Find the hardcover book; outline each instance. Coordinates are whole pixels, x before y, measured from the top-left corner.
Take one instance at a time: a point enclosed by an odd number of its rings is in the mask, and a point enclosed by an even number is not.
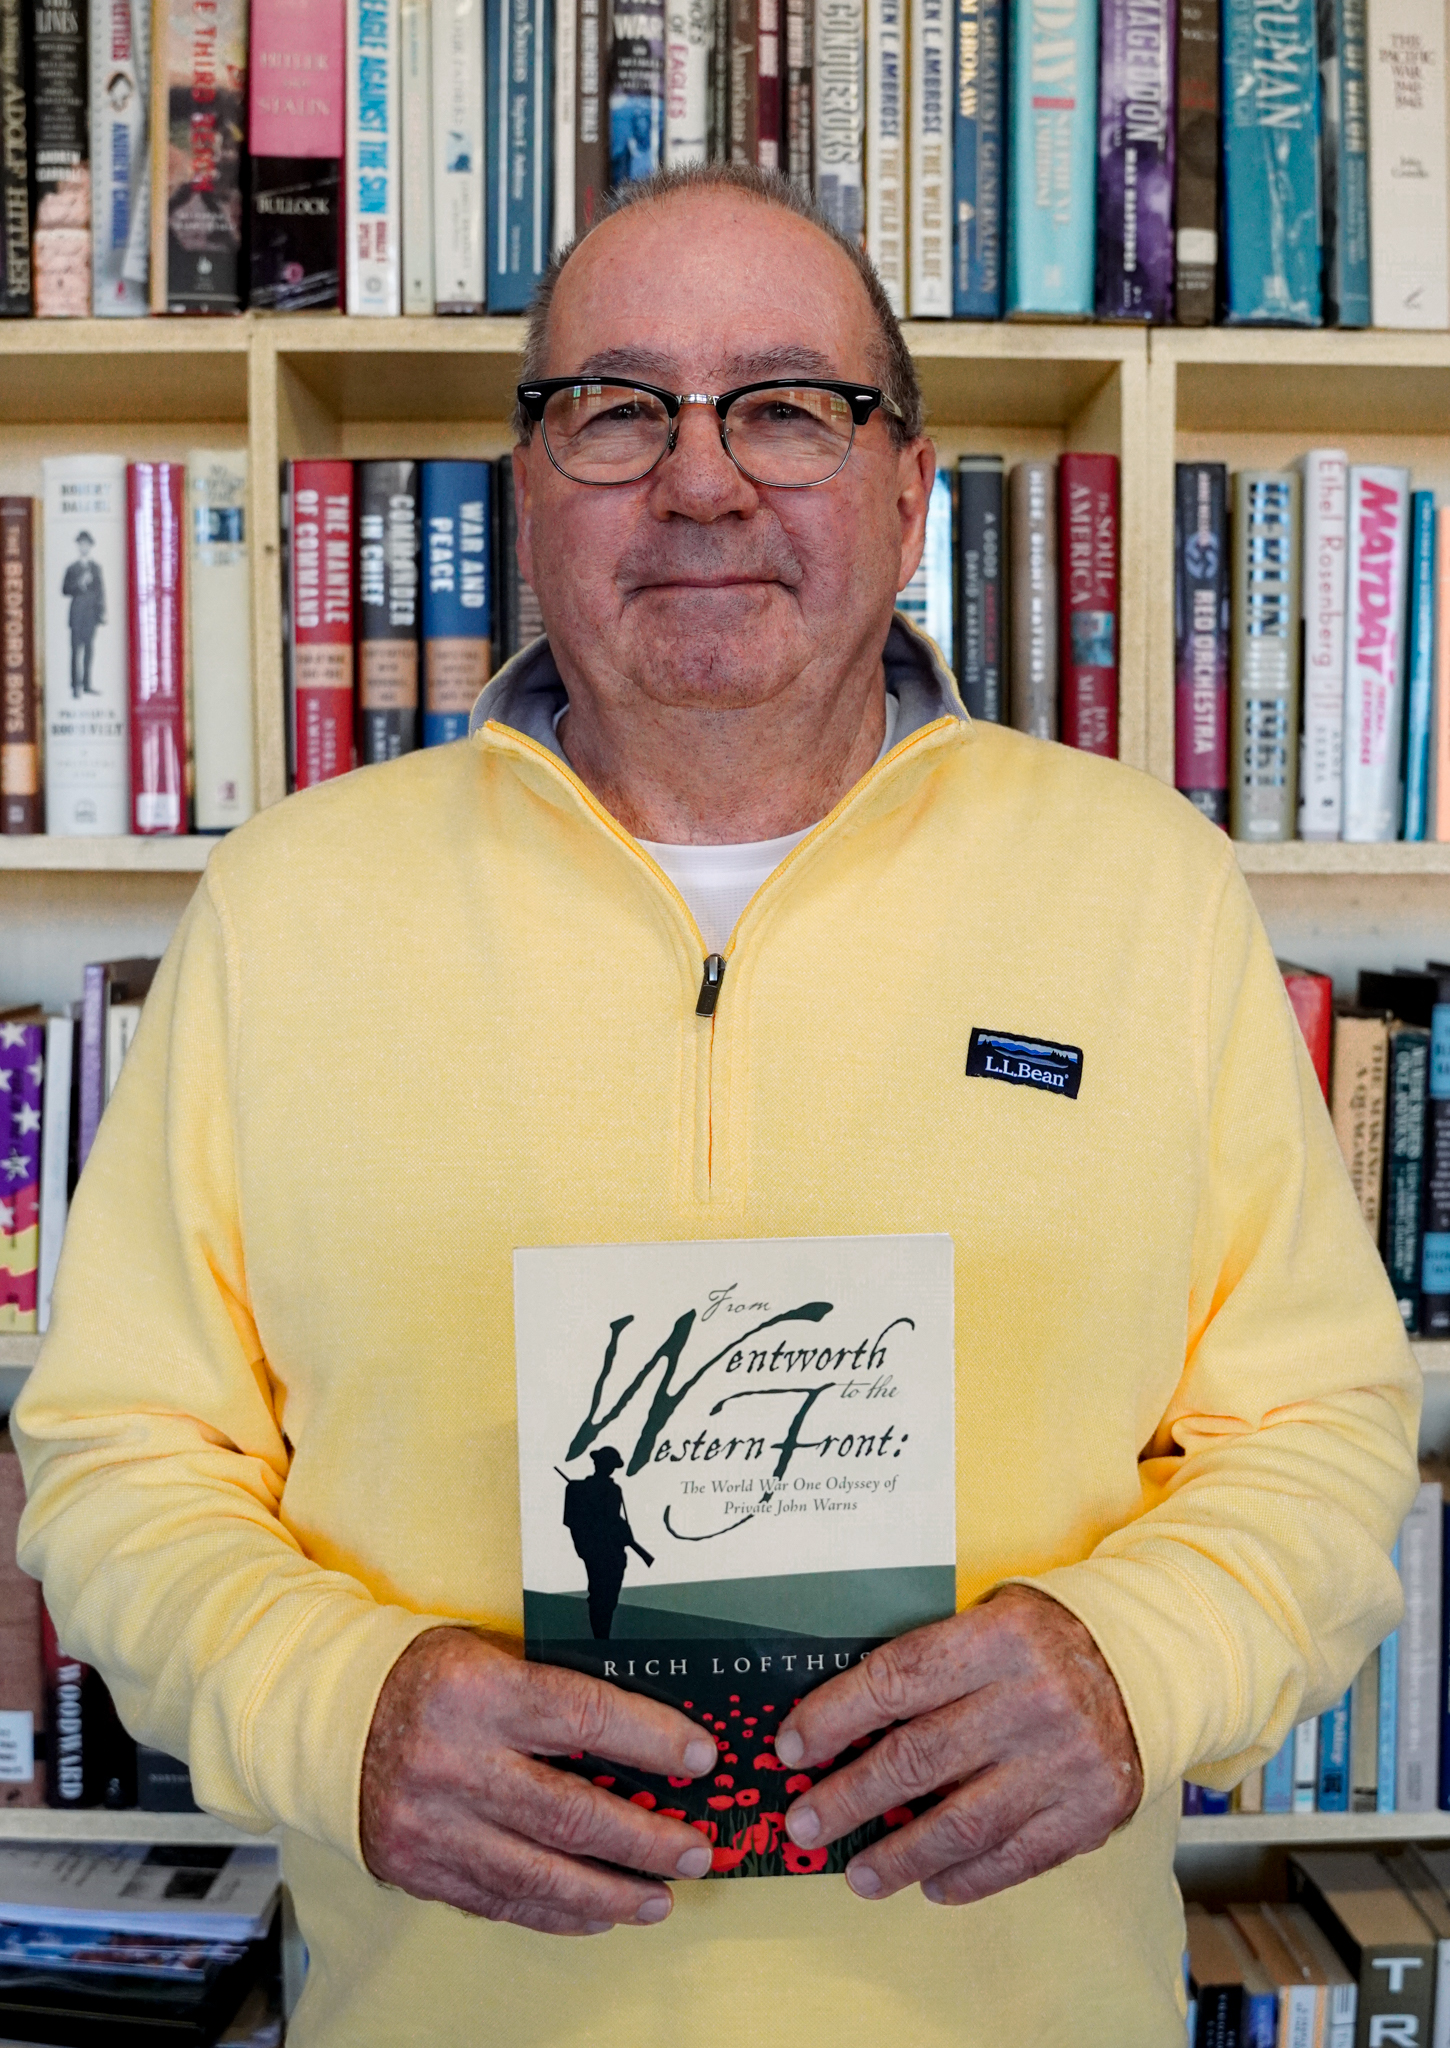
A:
[[[0,497],[0,833],[31,834],[44,830],[40,773],[38,672],[35,656],[35,609],[33,505],[29,497]]]
[[[435,248],[433,71],[434,54],[431,0],[399,0],[400,79],[402,311],[408,315],[430,315],[436,310],[434,255]],[[483,59],[480,52],[477,84],[481,103]]]
[[[577,0],[558,0],[555,13],[555,39],[553,77],[553,202],[551,255],[558,255],[573,242],[576,230],[577,120],[578,55],[577,51],[578,13]]]
[[[1318,1776],[1315,1811],[1346,1814],[1349,1810],[1350,1693],[1346,1692],[1334,1705],[1320,1716],[1318,1751]]]
[[[1450,623],[1436,633],[1435,676],[1432,704],[1432,736],[1429,807],[1430,811],[1429,837],[1439,842],[1450,841]],[[1450,520],[1436,518],[1436,608],[1438,620],[1450,622]]]
[[[1421,1327],[1420,1299],[1423,1243],[1423,1205],[1430,1046],[1430,1031],[1417,1024],[1395,1022],[1389,1032],[1382,1253],[1407,1334],[1417,1335]]]
[[[713,21],[708,0],[669,0],[666,15],[666,96],[664,162],[669,167],[708,162],[709,72],[713,41]],[[556,166],[556,174],[562,178],[562,167]]]
[[[1421,1296],[1421,1334],[1428,1338],[1450,1338],[1450,975],[1431,977],[1434,999],[1429,1009],[1430,1044],[1426,1097],[1425,1146],[1422,1185]],[[1401,1689],[1405,1686],[1403,1648],[1401,1654]],[[1403,1740],[1403,1716],[1400,1725]]]
[[[0,1332],[32,1333],[38,1330],[37,1311],[41,1120],[45,1040],[43,1019],[18,1021],[0,1018]]]
[[[781,91],[781,69],[780,0],[756,0],[755,81],[757,111],[755,161],[759,168],[777,170],[781,168],[783,132],[783,103]]]
[[[1348,508],[1348,457],[1342,449],[1311,449],[1303,459],[1304,550],[1302,585],[1304,620],[1303,685],[1304,704],[1298,835],[1304,840],[1337,841],[1342,823]]]
[[[471,708],[489,679],[493,622],[489,469],[484,461],[434,460],[421,465],[423,690],[424,694],[423,743],[427,747],[466,737]]]
[[[1090,318],[1094,307],[1094,285],[1098,0],[1064,0],[1060,6],[1017,6],[1009,39],[1007,253],[1006,310],[1009,317]]]
[[[729,161],[755,165],[758,161],[760,104],[757,59],[758,0],[729,0],[730,28],[729,51]]]
[[[1005,719],[1003,459],[994,455],[964,455],[958,461],[959,646],[957,670],[965,706],[971,718],[1000,723]]]
[[[1051,461],[1033,460],[1017,464],[1009,477],[1009,515],[1011,630],[1009,672],[1011,725],[1040,739],[1058,738],[1058,581],[1055,471]]]
[[[1180,326],[1210,325],[1215,317],[1218,276],[1220,69],[1220,15],[1217,0],[1178,0],[1175,119],[1174,234],[1175,275],[1174,316]]]
[[[1404,692],[1403,661],[1409,549],[1409,472],[1401,467],[1355,466],[1349,472],[1349,532],[1345,720],[1344,839],[1361,843],[1391,841],[1397,837],[1401,813],[1401,757]]]
[[[1368,53],[1371,298],[1375,327],[1443,330],[1450,322],[1450,286],[1447,282],[1447,178],[1445,14],[1433,0],[1376,0],[1368,15]]]
[[[863,145],[865,114],[865,0],[817,0],[813,31],[814,170],[816,197],[831,221],[853,242],[863,238],[865,217]]]
[[[550,125],[553,0],[486,0],[488,111],[487,141],[491,178],[488,188],[487,295],[490,311],[524,312],[549,261],[552,226]],[[643,11],[659,34],[648,42],[650,72],[659,96],[649,104],[654,153],[649,169],[659,168],[663,128],[663,8]],[[633,146],[631,120],[621,113],[627,157]]]
[[[1098,98],[1096,273],[1095,307],[1098,319],[1166,323],[1173,313],[1174,252],[1173,233],[1174,141],[1172,83],[1175,0],[1101,0],[1101,46]]]
[[[1003,0],[956,0],[954,123],[952,155],[955,228],[953,310],[955,317],[1000,319],[1003,287],[1003,169],[1005,94]]]
[[[45,807],[48,832],[64,835],[126,834],[131,827],[128,738],[128,573],[126,527],[126,467],[123,457],[98,454],[46,458],[44,463]]]
[[[247,457],[245,451],[197,450],[187,457],[190,522],[188,600],[194,740],[195,830],[218,833],[244,823],[256,809],[256,750],[251,665],[251,588],[247,526]]]
[[[137,835],[176,834],[186,831],[188,750],[185,723],[186,673],[182,607],[185,488],[183,465],[169,462],[140,462],[127,466],[127,504],[130,548],[129,579],[131,829]]]
[[[1114,759],[1118,750],[1118,623],[1119,601],[1118,548],[1119,467],[1116,455],[1068,451],[1060,457],[1058,481],[1060,619],[1061,733],[1066,745]]]
[[[517,561],[517,522],[511,457],[504,456],[493,464],[492,492],[494,509],[496,626],[500,659],[508,658],[543,633],[543,619],[536,594],[523,577]]]
[[[1404,816],[1402,837],[1407,841],[1423,841],[1428,837],[1431,733],[1437,623],[1436,552],[1437,515],[1433,491],[1414,491],[1409,500],[1410,556],[1407,629]]]
[[[1232,579],[1230,830],[1234,839],[1264,842],[1292,839],[1296,813],[1300,662],[1300,479],[1295,472],[1244,471],[1234,475],[1234,573]]]
[[[910,112],[908,221],[909,225],[908,300],[912,317],[950,317],[953,307],[952,223],[953,219],[952,143],[954,115],[951,86],[954,15],[952,0],[911,0],[909,108]]]
[[[432,204],[434,227],[434,288],[437,312],[466,314],[482,312],[485,300],[484,167],[485,133],[483,0],[439,0],[432,10],[433,112]]]
[[[1343,1009],[1334,1017],[1330,1104],[1335,1133],[1368,1231],[1379,1241],[1384,1158],[1389,1042],[1389,1021],[1385,1013]]]
[[[37,1315],[39,1332],[44,1333],[49,1327],[51,1302],[68,1209],[73,1123],[73,1089],[75,1021],[71,1015],[47,1016],[42,1110]]]
[[[1438,1804],[1438,1754],[1443,1551],[1443,1490],[1438,1480],[1421,1484],[1400,1532],[1400,1568],[1405,1607],[1400,1629],[1396,1812],[1408,1813],[1434,1812]]]
[[[1223,210],[1226,235],[1224,313],[1225,323],[1318,326],[1321,322],[1319,99],[1314,0],[1276,0],[1266,7],[1253,0],[1226,0],[1223,22]]]
[[[1377,1650],[1371,1653],[1355,1678],[1350,1693],[1350,1756],[1351,1812],[1375,1812],[1377,1789],[1378,1705],[1379,1659]]]
[[[813,1774],[788,1774],[773,1754],[777,1728],[805,1692],[849,1669],[878,1644],[955,1612],[953,1247],[945,1235],[533,1248],[514,1253],[525,1650],[530,1659],[564,1665],[670,1703],[702,1724],[718,1747],[717,1771],[695,1782],[656,1779],[586,1754],[565,1764],[624,1796],[697,1823],[713,1846],[715,1876],[785,1876],[837,1871],[868,1841],[911,1815],[899,1808],[827,1849],[803,1850],[784,1836],[783,1813]]]
[[[140,957],[113,961],[88,963],[84,969],[79,1057],[76,1091],[77,1122],[76,1145],[76,1170],[79,1175],[87,1161],[109,1096],[107,1061],[113,1009],[132,1009],[137,1016],[151,985],[159,961]]]
[[[610,182],[616,186],[648,177],[662,165],[665,115],[664,80],[664,6],[657,0],[640,0],[626,8],[609,1],[611,41],[607,126]],[[526,0],[505,0],[505,4],[522,5]],[[732,93],[732,129],[736,111]],[[731,62],[735,61],[733,28]]]
[[[955,577],[952,540],[953,518],[952,481],[950,471],[938,470],[929,497],[922,557],[916,571],[898,597],[896,606],[918,630],[933,639],[945,663],[950,661],[954,644],[954,589]]]
[[[1366,0],[1317,0],[1321,97],[1321,135],[1323,187],[1323,294],[1326,325],[1360,329],[1370,324],[1369,187],[1368,88],[1366,74]]]
[[[417,745],[418,669],[418,463],[409,460],[363,461],[357,467],[357,641],[360,759],[363,765],[394,759]]]
[[[573,231],[577,235],[586,232],[600,217],[610,186],[609,83],[611,68],[611,12],[609,0],[576,0],[576,118]],[[571,0],[558,0],[561,6],[571,5]]]
[[[118,1720],[113,1702],[98,1672],[63,1651],[48,1612],[42,1609],[42,1639],[48,1745],[46,1788],[48,1806],[58,1809],[104,1807],[117,1810],[135,1806],[135,1747]]]
[[[0,1806],[31,1807],[44,1805],[43,1716],[43,1679],[41,1655],[41,1601],[39,1584],[22,1571],[15,1559],[18,1526],[25,1504],[25,1488],[19,1461],[6,1431],[0,1434]]]
[[[1328,975],[1280,961],[1280,969],[1288,998],[1306,1045],[1322,1093],[1327,1101],[1330,1095],[1330,1075],[1334,1017],[1333,982]]]
[[[350,771],[353,764],[353,465],[344,460],[307,460],[288,464],[287,484],[289,663],[289,763],[295,788],[302,789]]]
[[[782,142],[781,167],[792,184],[805,198],[812,195],[812,147],[814,84],[813,18],[812,0],[785,0],[785,67],[782,82]]]
[[[1228,825],[1228,772],[1230,601],[1226,465],[1213,463],[1185,463],[1176,466],[1175,572],[1175,785],[1212,824]]]
[[[150,94],[150,0],[91,0],[90,28],[92,205],[92,310],[98,316],[143,317],[149,310],[150,206],[149,98]]]
[[[345,142],[346,308],[349,315],[395,316],[401,308],[400,191],[400,36],[398,0],[348,0],[346,22]]]
[[[867,0],[865,191],[865,243],[893,312],[905,318],[907,302],[907,152],[905,90],[906,58],[906,0]]]
[[[29,191],[29,110],[27,104],[26,26],[29,8],[28,0],[0,0],[0,317],[24,317],[32,314],[30,198]]]
[[[250,305],[278,311],[338,307],[341,303],[343,161],[345,152],[344,99],[346,28],[344,0],[252,0],[250,23],[249,126],[250,230]]]
[[[245,297],[242,272],[242,174],[246,138],[248,33],[246,0],[156,0],[157,35],[153,50],[151,310],[176,313],[228,313],[241,310]]]
[[[1380,1645],[1379,1656],[1377,1777],[1375,1811],[1392,1813],[1395,1809],[1396,1763],[1398,1707],[1398,1662],[1399,1636],[1397,1630],[1391,1632]],[[1392,1563],[1398,1573],[1400,1559],[1400,1546],[1397,1540],[1392,1552]]]
[[[83,0],[25,0],[28,7],[31,141],[33,311],[40,317],[85,317],[91,311],[90,190],[87,37]]]

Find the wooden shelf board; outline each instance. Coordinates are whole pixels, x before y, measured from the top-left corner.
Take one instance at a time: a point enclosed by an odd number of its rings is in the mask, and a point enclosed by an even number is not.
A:
[[[1290,841],[1276,844],[1235,843],[1235,851],[1244,874],[1285,874],[1307,876],[1366,876],[1450,875],[1450,843],[1429,842],[1417,843],[1348,844],[1341,842]]]
[[[203,869],[218,838],[210,834],[173,837],[93,837],[0,835],[0,870],[126,873],[198,872]]]
[[[1176,377],[1175,424],[1177,432],[1219,432],[1236,435],[1275,432],[1338,440],[1349,425],[1371,421],[1376,435],[1444,435],[1450,411],[1450,335],[1442,333],[1332,332],[1221,329],[1164,331],[1151,337],[1151,362]]]
[[[0,1841],[113,1842],[240,1844],[279,1840],[276,1834],[259,1837],[206,1814],[94,1810],[61,1811],[48,1808],[0,1808]]]
[[[1185,1848],[1213,1845],[1251,1846],[1260,1845],[1300,1846],[1333,1842],[1350,1845],[1383,1842],[1450,1840],[1450,1812],[1425,1813],[1357,1814],[1239,1814],[1184,1816],[1180,1823],[1179,1846]]]

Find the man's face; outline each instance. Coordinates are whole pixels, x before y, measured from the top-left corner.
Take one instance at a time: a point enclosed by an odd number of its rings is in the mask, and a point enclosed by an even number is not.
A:
[[[77,549],[82,561],[86,562],[90,559],[92,552],[92,543],[87,539],[83,537],[77,541]]]
[[[730,710],[766,703],[795,684],[829,686],[848,669],[880,656],[895,598],[918,564],[935,455],[929,441],[897,449],[879,409],[857,435],[846,467],[828,483],[808,489],[773,489],[745,479],[723,450],[715,409],[691,405],[680,416],[677,448],[639,483],[605,488],[568,481],[550,463],[540,431],[515,455],[521,566],[535,589],[563,680],[625,704],[637,691],[661,705]],[[630,210],[592,235],[561,277],[551,312],[547,374],[634,377],[677,392],[721,392],[750,382],[795,375],[878,382],[877,327],[863,286],[843,252],[804,220],[741,194],[688,194]]]

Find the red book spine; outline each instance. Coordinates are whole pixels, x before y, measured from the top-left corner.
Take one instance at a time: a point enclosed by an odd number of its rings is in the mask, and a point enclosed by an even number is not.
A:
[[[782,118],[780,9],[783,0],[758,0],[757,33],[757,74],[758,120],[755,160],[760,168],[775,170],[782,168]]]
[[[1058,478],[1062,725],[1062,741],[1081,750],[1113,759],[1118,755],[1119,467],[1116,455],[1067,453],[1060,457]]]
[[[348,772],[353,765],[354,691],[354,571],[353,564],[354,474],[350,461],[305,460],[291,464],[290,557],[292,644],[292,754],[296,789],[301,790]]]
[[[133,834],[152,836],[181,834],[186,828],[185,665],[182,596],[184,465],[166,461],[128,464],[130,745]]]
[[[1333,1026],[1333,984],[1329,976],[1294,968],[1283,969],[1285,986],[1324,1096],[1328,1101],[1330,1090],[1330,1067]]]

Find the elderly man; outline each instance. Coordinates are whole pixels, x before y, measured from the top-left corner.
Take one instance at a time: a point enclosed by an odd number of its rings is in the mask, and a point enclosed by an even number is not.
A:
[[[1182,1773],[1229,1785],[1338,1693],[1400,1609],[1388,1551],[1413,1488],[1417,1385],[1400,1325],[1231,848],[1174,793],[1121,768],[966,720],[950,675],[892,610],[919,557],[934,459],[909,358],[869,266],[783,186],[747,171],[668,175],[603,221],[556,272],[533,324],[515,462],[521,557],[549,631],[485,690],[470,740],[327,786],[269,812],[218,849],[171,949],[76,1201],[47,1349],[15,1418],[32,1494],[22,1539],[68,1647],[101,1666],[132,1729],[189,1759],[201,1802],[249,1827],[278,1825],[312,1968],[292,2036],[300,2047],[674,2048],[767,2028],[802,2044],[1168,2044],[1180,2035],[1182,1918],[1170,1875]],[[788,1815],[797,1844],[827,1845],[916,1794],[941,1798],[831,1877],[692,1885],[710,1861],[697,1832],[538,1760],[584,1749],[647,1771],[697,1777],[715,1754],[686,1716],[578,1674],[522,1663],[510,1257],[515,1246],[946,1232],[955,1243],[958,1609],[804,1697],[778,1736],[783,1762],[830,1768]],[[967,1052],[975,1029],[1071,1049],[1076,1093],[1013,1084]]]

